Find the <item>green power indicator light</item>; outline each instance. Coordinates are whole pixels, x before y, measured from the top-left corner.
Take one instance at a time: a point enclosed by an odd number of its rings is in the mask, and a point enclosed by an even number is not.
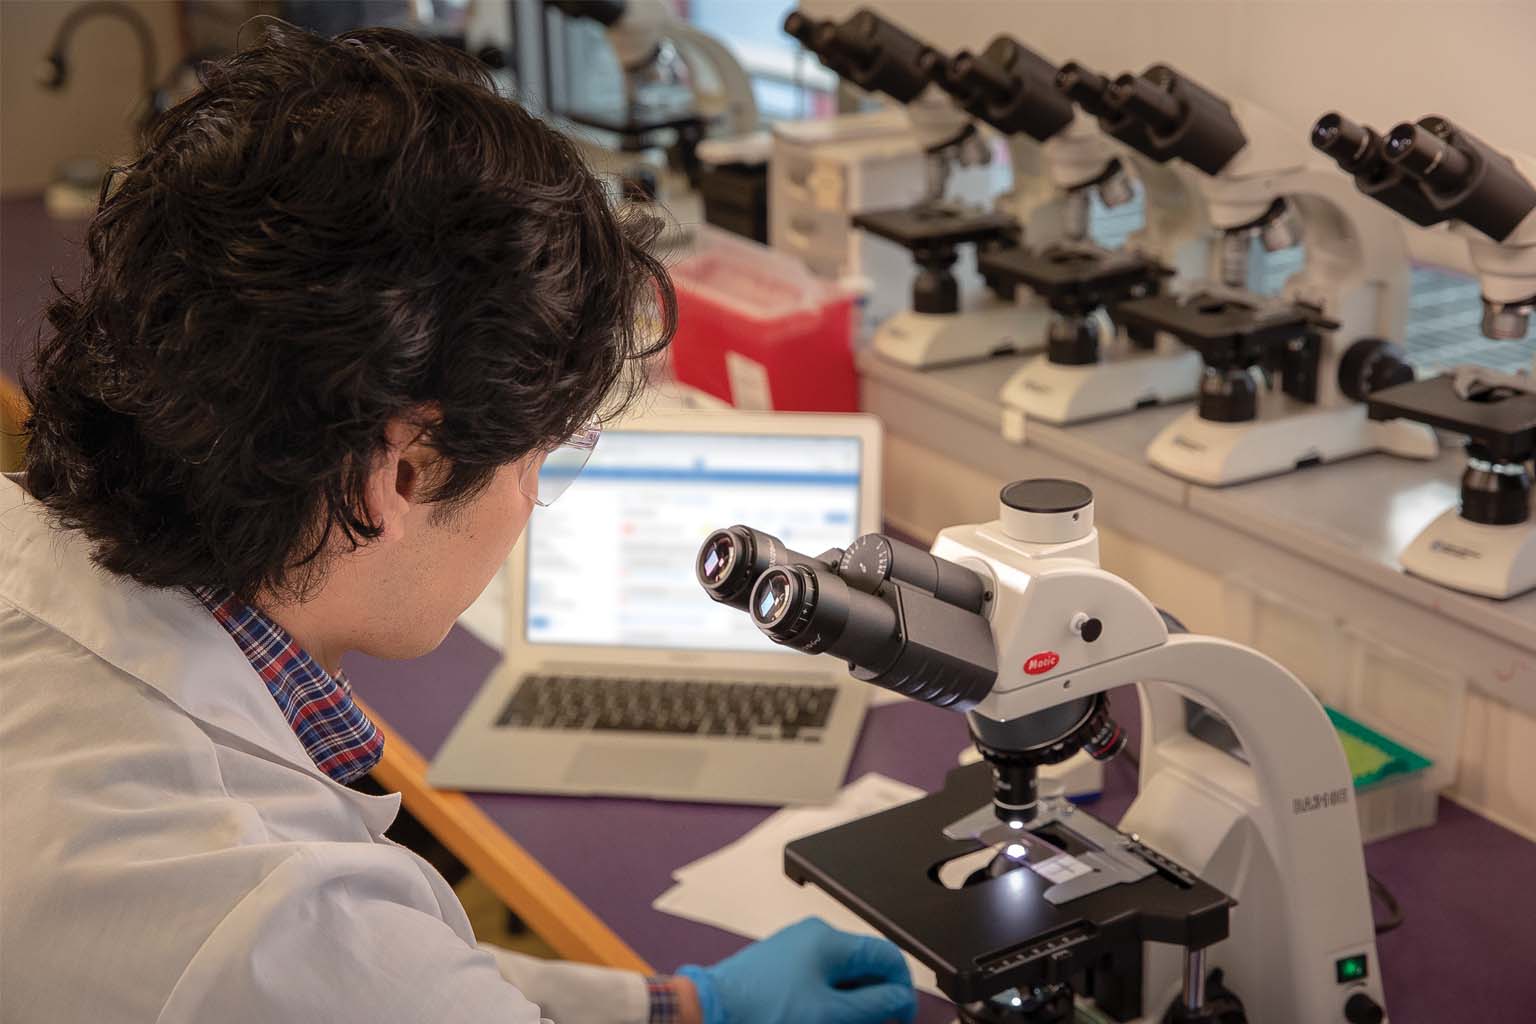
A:
[[[1338,983],[1342,984],[1360,980],[1366,978],[1368,974],[1367,954],[1358,955],[1339,959],[1336,963],[1336,976]]]

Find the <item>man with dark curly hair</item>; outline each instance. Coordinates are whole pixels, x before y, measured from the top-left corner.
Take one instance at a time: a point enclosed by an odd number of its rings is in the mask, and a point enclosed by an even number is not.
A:
[[[873,1024],[916,1012],[905,964],[893,946],[806,921],[717,965],[651,978],[588,966],[540,962],[477,946],[453,891],[425,862],[384,838],[399,802],[346,787],[379,760],[382,738],[351,698],[339,661],[349,651],[402,659],[433,650],[503,562],[535,504],[553,497],[540,468],[557,451],[581,460],[602,421],[632,398],[675,319],[671,288],[642,225],[617,214],[567,141],[495,91],[470,59],[401,33],[372,29],[325,40],[277,25],[232,59],[205,68],[204,87],[149,128],[140,158],[115,172],[87,234],[88,266],[79,289],[56,298],[27,392],[32,410],[24,475],[0,480],[0,904],[0,990],[6,1022],[355,1022],[498,1021]]]

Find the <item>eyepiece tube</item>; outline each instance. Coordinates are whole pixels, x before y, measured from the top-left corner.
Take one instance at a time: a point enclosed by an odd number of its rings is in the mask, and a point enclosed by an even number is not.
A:
[[[997,678],[996,648],[988,619],[976,609],[984,605],[983,582],[973,571],[922,552],[927,567],[904,552],[899,558],[934,589],[924,589],[889,573],[898,558],[891,553],[890,540],[874,533],[858,540],[866,555],[855,564],[835,549],[813,559],[786,549],[777,539],[742,525],[711,533],[696,559],[696,574],[711,598],[749,613],[757,627],[775,643],[808,653],[827,653],[847,662],[855,678],[935,705],[966,712],[989,694]]]
[[[754,585],[765,571],[777,565],[816,564],[816,559],[787,548],[778,538],[743,525],[738,525],[712,532],[700,548],[695,565],[696,577],[713,600],[745,611]]]
[[[797,10],[793,10],[787,16],[783,25],[784,31],[803,45],[810,47],[815,33],[816,23],[814,19],[808,17]]]
[[[1350,120],[1337,112],[1331,112],[1322,116],[1314,125],[1311,134],[1311,142],[1314,147],[1334,159],[1343,170],[1353,175],[1368,174],[1379,168],[1381,163],[1381,138],[1373,130]]]
[[[1112,109],[1129,114],[1141,120],[1155,131],[1166,134],[1176,130],[1183,116],[1183,112],[1177,100],[1168,92],[1158,87],[1143,77],[1127,73],[1117,77],[1107,93],[1107,100]]]
[[[1387,137],[1384,146],[1385,159],[1408,174],[1423,181],[1438,192],[1452,193],[1458,191],[1465,183],[1473,168],[1471,159],[1454,146],[1418,124],[1405,122],[1395,127]]]
[[[896,610],[881,599],[852,589],[831,569],[818,565],[783,565],[764,572],[753,588],[749,610],[757,627],[774,642],[811,654],[828,653],[855,664],[885,667],[899,651],[899,633]]]
[[[1115,114],[1105,99],[1112,84],[1107,78],[1075,62],[1067,62],[1058,69],[1055,80],[1056,86],[1090,115],[1102,118]]]

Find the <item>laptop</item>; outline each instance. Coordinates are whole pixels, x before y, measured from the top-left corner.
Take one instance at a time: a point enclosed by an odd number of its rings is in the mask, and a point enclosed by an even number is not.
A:
[[[843,662],[777,647],[759,632],[747,614],[710,601],[693,575],[697,550],[712,530],[742,522],[776,535],[791,548],[813,556],[880,528],[881,431],[870,416],[692,411],[656,414],[607,430],[578,480],[552,507],[537,509],[509,562],[504,660],[466,712],[429,768],[429,780],[438,787],[477,791],[604,795],[776,805],[828,801],[842,784],[864,712],[868,687],[851,679]]]

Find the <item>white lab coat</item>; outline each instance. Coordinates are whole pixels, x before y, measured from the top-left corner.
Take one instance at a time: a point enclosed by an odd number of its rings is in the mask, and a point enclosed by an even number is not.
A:
[[[482,1022],[642,1024],[648,1011],[644,982],[634,973],[537,960],[477,945],[456,895],[431,865],[382,836],[398,812],[399,796],[363,796],[318,772],[260,680],[226,632],[190,596],[138,587],[93,568],[81,537],[52,529],[14,481],[0,476],[0,1023],[225,1024]]]

